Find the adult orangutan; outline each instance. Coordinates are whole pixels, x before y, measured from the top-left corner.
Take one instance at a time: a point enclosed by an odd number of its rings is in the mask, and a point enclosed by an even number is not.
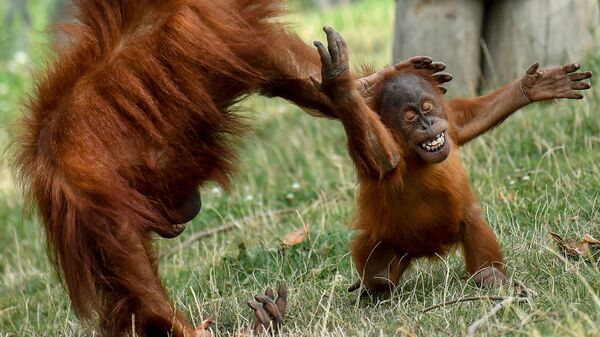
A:
[[[322,82],[313,78],[314,85],[330,98],[336,115],[341,119],[347,133],[349,151],[357,169],[360,183],[357,215],[354,225],[358,232],[351,245],[352,257],[361,279],[348,290],[357,289],[362,283],[369,292],[388,292],[395,286],[412,259],[445,254],[450,247],[459,243],[463,246],[467,272],[481,285],[497,284],[506,280],[502,254],[492,230],[482,217],[478,202],[468,183],[467,177],[458,155],[458,148],[474,138],[497,126],[518,109],[532,102],[561,98],[582,99],[581,90],[590,89],[590,84],[582,80],[591,78],[591,72],[577,72],[579,65],[570,64],[559,67],[540,69],[537,63],[531,66],[524,76],[487,95],[471,99],[456,99],[446,102],[437,87],[439,83],[452,79],[448,74],[429,75],[417,70],[410,70],[391,77],[373,88],[374,98],[370,104],[366,103],[354,86],[349,72],[346,45],[341,36],[331,29],[327,29],[328,49],[316,41],[322,63]]]
[[[274,19],[279,12],[279,0],[149,0],[137,1],[115,0],[76,0],[76,20],[63,28],[55,60],[37,84],[17,142],[18,150],[16,164],[20,179],[43,221],[51,258],[66,288],[76,314],[85,321],[98,315],[101,334],[118,337],[134,328],[139,336],[191,336],[204,333],[205,323],[195,329],[171,304],[159,278],[151,234],[155,232],[164,237],[176,237],[200,210],[199,187],[209,181],[228,186],[236,158],[231,142],[246,126],[228,108],[247,94],[257,92],[270,96],[280,96],[322,116],[335,117],[329,99],[313,87],[308,75],[319,73],[319,54]],[[368,99],[373,86],[403,69],[419,69],[432,74],[445,67],[426,57],[416,57],[368,77],[351,81],[360,93]],[[280,323],[285,307],[285,295],[278,299],[268,295],[259,297],[264,305],[255,309],[260,324]]]

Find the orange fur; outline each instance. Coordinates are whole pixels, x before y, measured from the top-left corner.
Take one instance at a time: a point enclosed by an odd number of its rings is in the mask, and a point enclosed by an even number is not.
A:
[[[319,60],[316,52],[274,20],[281,10],[278,1],[147,0],[143,1],[110,0],[76,1],[76,22],[63,28],[65,44],[58,44],[56,59],[38,82],[26,116],[21,120],[22,130],[16,143],[18,147],[16,165],[21,181],[42,218],[51,257],[67,290],[77,315],[86,321],[99,314],[101,331],[108,336],[118,336],[130,330],[134,318],[137,333],[142,336],[193,336],[195,331],[171,304],[159,278],[151,235],[172,225],[160,209],[185,202],[187,197],[208,180],[228,186],[236,157],[231,143],[246,127],[228,107],[251,92],[282,96],[304,107],[331,114],[328,99],[313,88],[307,76],[318,73]]]
[[[384,92],[387,81],[375,89],[377,98],[368,107],[345,78],[339,77],[327,83],[334,88],[328,92],[335,109],[347,132],[349,151],[357,169],[360,183],[357,202],[357,213],[352,226],[359,232],[351,244],[353,260],[363,283],[368,290],[376,292],[386,292],[395,286],[413,258],[430,257],[447,254],[450,248],[458,244],[463,245],[468,272],[481,284],[489,284],[504,280],[503,259],[493,231],[482,218],[477,199],[470,188],[468,179],[459,157],[456,138],[461,144],[499,124],[504,118],[494,117],[498,122],[485,121],[477,107],[498,103],[492,97],[502,97],[503,108],[496,108],[497,114],[511,110],[520,97],[514,95],[505,88],[487,97],[470,100],[456,100],[447,104],[437,86],[435,78],[425,71],[410,70],[388,80],[390,84],[401,76],[412,77],[407,88],[419,88],[411,95],[420,95],[421,103],[410,103],[406,106],[388,106],[389,102],[382,96],[390,94],[390,89]],[[449,126],[445,130],[449,152],[443,161],[436,163],[428,162],[418,156],[410,143],[410,138],[418,137],[404,122],[404,109],[419,110],[423,101],[438,102],[439,111],[430,116],[437,118],[436,126],[447,122]],[[381,169],[390,166],[390,158],[396,158],[392,170]],[[395,91],[391,95],[410,95]],[[472,129],[466,134],[462,128]]]
[[[367,106],[342,77],[330,80],[328,86],[338,88],[328,92],[337,114],[344,124],[348,137],[349,151],[359,174],[358,210],[354,226],[359,232],[352,244],[352,253],[356,267],[366,288],[375,291],[388,291],[395,286],[412,259],[446,254],[451,246],[458,244],[463,246],[467,272],[482,286],[506,281],[502,254],[492,230],[482,217],[478,201],[470,188],[466,174],[458,155],[459,147],[500,124],[521,107],[533,102],[558,98],[583,99],[582,91],[592,86],[584,80],[592,76],[591,72],[577,72],[581,66],[575,64],[539,69],[537,62],[529,68],[524,76],[484,96],[467,99],[456,99],[446,102],[437,86],[449,77],[442,74],[437,76],[422,70],[409,70],[379,84],[374,90],[377,98],[371,106]],[[441,133],[446,136],[445,146],[439,147]],[[393,170],[381,170],[391,166]]]

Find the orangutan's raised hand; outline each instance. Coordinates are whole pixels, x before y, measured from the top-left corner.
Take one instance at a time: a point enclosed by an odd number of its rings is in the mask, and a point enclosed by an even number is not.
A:
[[[429,56],[415,56],[402,61],[393,66],[385,68],[378,72],[355,80],[356,87],[368,104],[370,102],[379,84],[384,82],[400,73],[412,70],[419,70],[427,72],[434,79],[442,93],[446,93],[447,89],[441,85],[452,80],[452,75],[446,72],[442,72],[446,67],[444,63],[440,62],[434,62]]]
[[[574,63],[556,67],[538,69],[540,64],[534,63],[527,71],[525,75],[521,80],[521,85],[525,98],[531,102],[562,98],[571,99],[582,99],[584,95],[579,91],[591,88],[590,83],[582,80],[589,79],[592,75],[592,71],[577,72],[581,65]]]

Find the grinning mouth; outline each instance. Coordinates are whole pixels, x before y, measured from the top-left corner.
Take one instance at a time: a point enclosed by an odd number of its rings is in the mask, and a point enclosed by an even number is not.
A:
[[[444,147],[445,143],[445,132],[442,132],[434,137],[434,138],[430,140],[420,144],[420,147],[425,150],[429,152],[436,152],[440,150]]]

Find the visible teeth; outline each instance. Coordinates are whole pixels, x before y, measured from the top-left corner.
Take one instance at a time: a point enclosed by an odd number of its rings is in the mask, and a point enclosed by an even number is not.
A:
[[[432,152],[436,151],[445,145],[445,134],[443,133],[439,133],[441,134],[436,135],[434,139],[428,141],[421,144],[421,147],[426,150],[430,152]]]

